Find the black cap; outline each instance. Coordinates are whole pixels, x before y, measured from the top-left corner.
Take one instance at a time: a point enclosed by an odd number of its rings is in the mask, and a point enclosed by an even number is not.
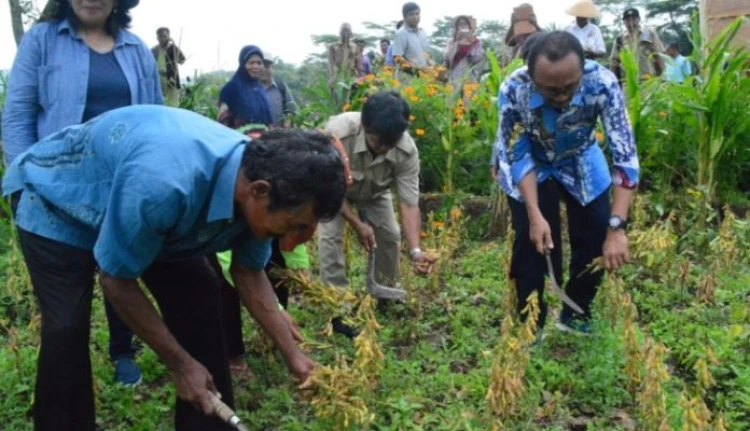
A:
[[[623,20],[630,18],[640,18],[639,10],[635,8],[630,8],[626,10],[625,10],[623,14]]]

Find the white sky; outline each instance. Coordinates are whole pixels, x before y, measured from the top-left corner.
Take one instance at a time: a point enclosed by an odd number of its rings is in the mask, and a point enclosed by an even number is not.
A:
[[[140,5],[133,9],[133,31],[150,46],[155,45],[155,30],[161,26],[170,27],[173,38],[182,46],[188,59],[182,70],[184,77],[194,71],[205,72],[221,69],[234,69],[240,48],[247,44],[255,44],[288,62],[298,64],[316,49],[309,38],[312,34],[337,33],[341,22],[351,22],[355,33],[364,32],[363,21],[385,23],[400,19],[403,0],[379,0],[371,1],[345,0],[212,0],[208,1],[164,0],[141,0]],[[502,2],[483,0],[422,0],[417,2],[422,8],[422,26],[429,32],[433,31],[432,23],[439,18],[461,14],[471,14],[480,21],[490,19],[508,22],[513,6],[525,0]],[[8,1],[2,0],[0,4],[0,69],[10,69],[16,52],[10,22]],[[572,20],[563,10],[574,0],[531,0],[541,25],[546,26],[553,22],[563,26]]]

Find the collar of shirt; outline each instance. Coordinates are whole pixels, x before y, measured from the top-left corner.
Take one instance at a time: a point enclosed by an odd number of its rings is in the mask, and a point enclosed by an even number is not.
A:
[[[419,34],[422,30],[422,27],[412,28],[407,25],[408,26],[405,26],[408,32],[415,33]]]
[[[133,34],[126,30],[122,29],[123,30],[118,31],[115,40],[115,47],[120,47],[126,45],[140,45],[140,40]],[[73,26],[71,26],[68,20],[64,18],[58,25],[58,33],[63,33],[61,32],[67,31],[72,38],[82,41],[82,39]]]
[[[403,139],[400,139],[395,147],[389,151],[384,155],[377,155],[368,165],[367,167],[379,164],[387,160],[394,163],[397,161],[396,156],[396,152],[397,148],[403,148]],[[367,147],[365,133],[365,132],[361,125],[357,135],[353,152],[355,155],[359,155],[363,153],[368,153],[372,155]]]
[[[218,220],[234,219],[234,192],[238,174],[239,176],[240,165],[245,147],[243,144],[235,148],[225,164],[220,170],[209,205],[207,217],[207,222],[211,223]]]

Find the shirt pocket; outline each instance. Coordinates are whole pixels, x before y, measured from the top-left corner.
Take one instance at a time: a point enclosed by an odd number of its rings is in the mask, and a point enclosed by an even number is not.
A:
[[[58,65],[48,65],[46,66],[40,66],[38,70],[38,86],[39,104],[46,110],[57,102],[59,98],[60,88],[60,82],[62,79],[62,66]]]

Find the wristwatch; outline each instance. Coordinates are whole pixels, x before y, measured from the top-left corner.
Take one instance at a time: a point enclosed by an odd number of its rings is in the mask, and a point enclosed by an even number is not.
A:
[[[623,230],[627,230],[628,222],[620,217],[615,215],[614,215],[610,217],[608,222],[608,226],[610,230],[614,231],[622,229]]]
[[[422,250],[419,248],[414,248],[409,251],[410,258],[413,260],[415,257],[422,253]]]

